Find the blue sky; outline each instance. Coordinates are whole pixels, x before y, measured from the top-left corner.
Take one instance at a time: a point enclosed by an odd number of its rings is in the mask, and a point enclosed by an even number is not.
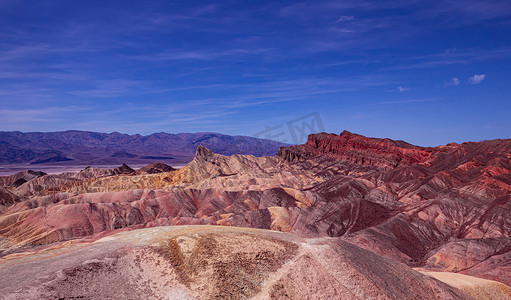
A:
[[[0,8],[0,130],[53,131],[69,129],[148,134],[155,132],[187,132],[210,131],[231,134],[251,135],[271,126],[282,124],[313,112],[319,112],[326,131],[338,133],[344,129],[370,136],[402,139],[415,144],[431,146],[448,143],[511,137],[511,1],[366,1],[204,1],[79,1],[25,1],[1,0]]]

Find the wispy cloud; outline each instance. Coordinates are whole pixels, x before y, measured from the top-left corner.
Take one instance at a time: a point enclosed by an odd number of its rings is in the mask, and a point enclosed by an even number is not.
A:
[[[113,46],[97,45],[85,43],[81,41],[73,40],[69,42],[51,43],[40,42],[42,43],[36,43],[28,41],[19,46],[18,44],[8,45],[7,49],[0,52],[0,61],[13,61],[36,57],[42,57],[48,55],[57,55],[74,54],[93,53],[103,51],[110,49]]]
[[[231,59],[234,57],[263,54],[272,50],[272,48],[235,48],[231,49],[204,49],[198,50],[194,49],[188,50],[168,50],[163,52],[147,54],[142,54],[128,57],[142,60],[159,62],[160,61],[168,61],[191,60],[207,61],[224,58]]]
[[[505,60],[511,59],[511,47],[509,46],[488,49],[449,49],[442,52],[408,58],[400,59],[401,64],[388,67],[385,69],[392,70],[422,69],[425,68],[444,68],[453,65],[466,65],[477,62]]]
[[[446,0],[434,2],[435,4],[423,10],[423,14],[430,16],[436,16],[444,18],[443,22],[452,26],[463,26],[472,24],[486,20],[492,20],[511,16],[511,2],[504,0],[491,0],[487,1],[469,0],[463,2]]]
[[[338,23],[345,22],[353,21],[354,20],[354,16],[348,16],[342,15],[344,16],[340,16],[334,23]]]
[[[460,85],[460,81],[459,78],[455,77],[453,78],[448,81],[444,82],[444,86],[456,86]]]
[[[90,97],[93,98],[108,98],[125,96],[147,92],[151,91],[151,85],[148,81],[142,80],[113,79],[112,79],[103,79],[99,80],[90,80],[89,85],[93,86],[89,88],[76,89],[66,92],[71,95]]]
[[[387,88],[387,92],[392,93],[396,92],[398,93],[402,93],[410,91],[411,89],[407,87],[401,86],[397,86],[399,87],[388,89]]]
[[[410,99],[402,100],[388,101],[378,102],[373,104],[381,104],[379,105],[386,104],[403,104],[414,103],[427,102],[431,102],[441,100],[438,98],[426,98],[422,99]]]
[[[475,85],[479,84],[485,80],[486,76],[485,74],[475,74],[468,79],[468,83],[474,85]]]
[[[54,123],[69,120],[70,116],[76,113],[82,113],[91,109],[83,106],[64,106],[62,107],[50,107],[25,109],[25,108],[20,109],[0,108],[0,114],[2,117],[0,120],[0,125],[3,130],[20,130],[29,127],[33,130],[37,130],[37,128],[43,124]]]

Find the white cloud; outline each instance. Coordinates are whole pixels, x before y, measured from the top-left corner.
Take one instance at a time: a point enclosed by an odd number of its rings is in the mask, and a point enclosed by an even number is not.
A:
[[[401,93],[407,91],[411,90],[410,89],[405,87],[399,86],[397,89],[397,91]]]
[[[338,20],[333,23],[347,22],[352,21],[354,20],[354,16],[341,16]]]
[[[469,78],[468,82],[473,85],[480,84],[481,82],[485,80],[485,74],[476,74]]]
[[[459,78],[455,77],[450,80],[444,83],[445,86],[457,86],[461,83],[460,82]]]

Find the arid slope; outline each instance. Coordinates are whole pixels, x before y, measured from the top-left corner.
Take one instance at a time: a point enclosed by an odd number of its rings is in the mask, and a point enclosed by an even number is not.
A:
[[[270,231],[231,227],[207,226],[174,226],[138,230],[116,234],[91,243],[73,243],[31,253],[13,254],[0,259],[0,292],[4,299],[67,298],[95,299],[318,299],[471,299],[468,294],[407,267],[340,240],[331,238],[305,239],[289,234]]]

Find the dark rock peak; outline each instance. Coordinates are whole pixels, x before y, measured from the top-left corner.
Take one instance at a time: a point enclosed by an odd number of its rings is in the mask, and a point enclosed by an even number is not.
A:
[[[126,164],[123,164],[123,165],[117,168],[113,169],[114,173],[117,174],[130,174],[136,171],[130,167]]]
[[[215,154],[212,151],[205,147],[201,145],[200,144],[197,148],[195,156],[195,158],[203,158],[205,159],[209,157],[211,157]]]
[[[172,167],[164,163],[158,162],[154,162],[156,163],[153,163],[143,167],[136,171],[136,174],[154,174],[158,173],[174,171],[175,169]]]
[[[32,180],[32,179],[41,177],[48,174],[44,172],[35,171],[31,170],[25,170],[9,176],[6,176],[0,177],[0,186],[14,187],[15,188],[20,186],[26,182]]]
[[[40,177],[41,176],[47,175],[47,173],[40,171],[27,170],[25,171],[20,172],[17,174],[28,174]]]
[[[23,178],[20,178],[16,180],[12,185],[12,186],[17,188],[18,187],[22,185],[27,182],[27,180]]]

